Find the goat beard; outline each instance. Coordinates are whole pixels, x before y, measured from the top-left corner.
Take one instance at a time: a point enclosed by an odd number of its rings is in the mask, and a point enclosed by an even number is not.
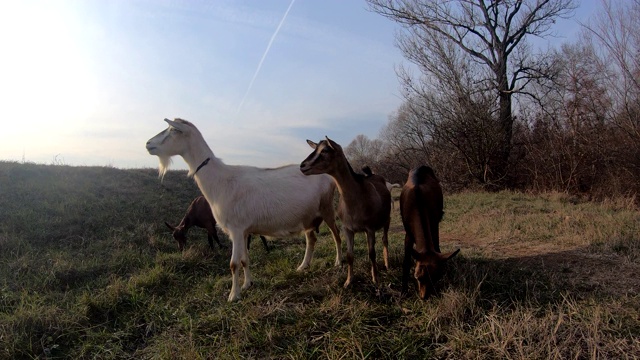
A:
[[[164,177],[167,172],[169,167],[172,162],[171,157],[165,156],[158,156],[159,160],[159,177],[164,180]]]

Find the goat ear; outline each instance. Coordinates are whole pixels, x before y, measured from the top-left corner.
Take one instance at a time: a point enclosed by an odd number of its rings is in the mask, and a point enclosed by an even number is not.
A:
[[[164,121],[168,123],[169,125],[170,126],[176,129],[181,132],[185,132],[187,130],[186,126],[181,123],[167,119],[165,117]]]
[[[444,254],[440,254],[439,257],[444,261],[449,260],[457,255],[460,251],[460,249],[458,249],[453,252],[448,253]]]
[[[165,224],[169,229],[173,231],[175,228],[172,226],[167,222],[165,222]]]
[[[317,145],[318,144],[312,141],[307,139],[306,141],[309,146],[313,149],[316,149]]]
[[[331,149],[335,150],[334,146],[333,145],[334,142],[326,136],[325,135],[325,139],[327,140],[328,145]]]

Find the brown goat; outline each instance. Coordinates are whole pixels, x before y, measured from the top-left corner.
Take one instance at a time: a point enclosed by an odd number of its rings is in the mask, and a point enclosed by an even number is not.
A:
[[[221,248],[222,246],[217,235],[216,226],[216,221],[212,213],[211,208],[204,196],[199,196],[194,199],[188,208],[185,215],[178,226],[173,226],[166,222],[164,223],[172,232],[173,237],[178,243],[179,248],[182,252],[186,243],[187,235],[188,230],[193,226],[195,226],[206,229],[208,234],[208,242],[211,249],[213,249],[213,240],[215,240]],[[267,252],[269,249],[266,240],[262,235],[260,237]],[[248,242],[247,247],[250,248],[251,236],[249,234],[247,241]]]
[[[369,176],[373,175],[373,173],[371,169],[368,165],[366,165],[361,169],[365,176]],[[391,193],[392,189],[395,188],[401,188],[401,184],[394,184],[387,182],[385,182],[386,186],[390,193]],[[392,196],[391,204],[391,208],[395,210],[395,202]]]
[[[373,174],[367,176],[355,173],[346,158],[340,145],[327,138],[317,144],[307,139],[307,143],[315,150],[300,164],[301,171],[306,175],[322,174],[326,173],[334,179],[340,194],[340,201],[338,211],[338,216],[342,222],[343,233],[347,240],[347,252],[348,274],[344,286],[348,287],[351,283],[353,278],[353,258],[354,236],[356,232],[366,232],[373,283],[378,284],[378,274],[375,250],[375,231],[383,228],[383,251],[385,268],[389,268],[388,255],[388,232],[390,221],[391,196],[383,177]]]
[[[443,195],[439,182],[431,168],[427,166],[421,166],[411,170],[407,181],[402,190],[400,198],[400,208],[402,220],[406,234],[405,236],[403,270],[402,277],[402,293],[407,294],[409,272],[412,262],[412,257],[416,262],[414,276],[417,281],[419,295],[422,300],[434,292],[434,285],[444,274],[446,261],[457,255],[460,250],[445,254],[440,254],[439,239],[439,223],[443,216]]]

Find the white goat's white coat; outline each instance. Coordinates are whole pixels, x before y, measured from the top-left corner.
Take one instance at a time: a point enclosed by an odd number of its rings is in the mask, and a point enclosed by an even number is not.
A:
[[[392,184],[392,183],[387,182],[385,183],[388,190],[390,191],[394,188],[401,188],[401,185],[396,183]]]
[[[234,166],[225,164],[215,156],[195,126],[189,122],[179,119],[172,120],[164,119],[170,126],[148,141],[146,147],[151,155],[157,155],[160,160],[160,175],[164,175],[170,162],[170,156],[181,155],[190,168],[189,175],[193,176],[201,191],[209,203],[220,228],[231,237],[233,247],[230,265],[232,276],[232,286],[228,301],[240,299],[239,276],[240,265],[244,268],[245,279],[242,289],[248,288],[252,282],[249,266],[249,257],[245,240],[249,234],[258,234],[274,237],[281,237],[304,232],[306,237],[306,249],[304,258],[297,270],[302,270],[308,267],[312,258],[316,239],[314,231],[324,220],[330,228],[336,247],[336,266],[342,262],[341,241],[335,222],[333,203],[335,185],[332,178],[327,175],[305,176],[296,165],[268,169],[246,166]]]
[[[391,192],[393,188],[401,188],[400,184],[394,183],[393,184],[388,182],[386,182],[386,186],[389,191],[390,192]],[[395,209],[395,202],[392,197],[391,204],[392,209]]]

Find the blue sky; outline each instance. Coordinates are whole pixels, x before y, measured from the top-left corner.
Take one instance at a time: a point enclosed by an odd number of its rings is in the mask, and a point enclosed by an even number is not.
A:
[[[5,119],[0,134],[0,159],[45,163],[60,162],[71,165],[107,165],[126,168],[157,166],[157,159],[146,152],[144,145],[148,139],[166,127],[163,118],[181,117],[191,121],[200,129],[215,154],[229,164],[242,164],[268,167],[300,162],[311,152],[304,139],[318,140],[327,135],[345,146],[359,133],[375,138],[402,101],[394,68],[405,62],[394,44],[394,34],[398,27],[391,21],[368,11],[364,0],[296,0],[282,23],[291,0],[201,1],[117,0],[73,1],[22,0],[1,2],[0,7],[0,43],[4,51],[0,61],[0,109]],[[577,31],[575,20],[559,22],[559,33],[569,36]],[[583,21],[590,13],[596,0],[585,0],[575,18]],[[175,168],[185,168],[181,159],[174,159]]]

